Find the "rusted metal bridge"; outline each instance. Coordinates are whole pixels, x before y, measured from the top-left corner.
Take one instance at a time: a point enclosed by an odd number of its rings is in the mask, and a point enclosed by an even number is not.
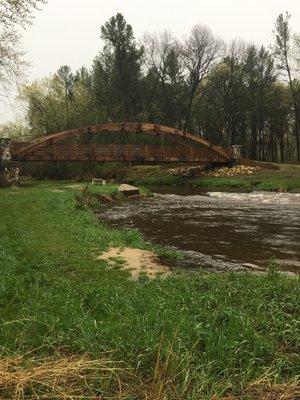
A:
[[[0,148],[0,160],[5,161],[20,162],[29,161],[33,162],[38,161],[61,162],[65,161],[72,162],[117,162],[150,163],[182,162],[189,163],[228,163],[233,159],[232,150],[226,150],[213,144],[200,136],[170,127],[148,123],[127,123],[111,123],[95,125],[83,128],[74,129],[49,135],[31,142],[10,142],[6,152],[9,156],[4,157],[4,147]],[[100,143],[96,141],[85,141],[84,138],[106,134],[116,135],[130,133],[141,133],[168,138],[168,144],[115,144]]]

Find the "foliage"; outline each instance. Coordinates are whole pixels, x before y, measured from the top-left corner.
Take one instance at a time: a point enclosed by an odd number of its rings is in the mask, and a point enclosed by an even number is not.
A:
[[[42,132],[46,134],[65,130],[79,126],[85,126],[91,124],[94,120],[94,114],[93,110],[94,104],[93,95],[91,92],[89,82],[86,78],[87,71],[83,69],[77,73],[76,77],[71,76],[62,77],[62,68],[58,73],[47,79],[33,83],[24,87],[20,94],[20,98],[24,100],[28,103],[27,120],[30,125],[33,136],[40,136]]]
[[[289,15],[279,15],[275,25],[275,42],[272,52],[263,47],[235,40],[226,45],[222,40],[214,35],[208,27],[200,25],[193,26],[187,39],[179,40],[171,32],[165,31],[159,34],[145,34],[141,45],[137,44],[131,27],[120,13],[110,19],[101,28],[101,35],[104,45],[99,55],[95,57],[91,70],[84,68],[74,72],[67,66],[63,66],[51,77],[24,87],[20,95],[27,105],[27,118],[34,136],[110,121],[148,121],[188,130],[205,137],[222,146],[226,147],[236,144],[242,145],[244,156],[253,159],[278,162],[290,161],[299,158],[300,134],[300,84],[293,74],[293,67],[300,55],[293,49],[299,47],[299,37],[293,37],[289,27]],[[281,81],[284,76],[288,76],[288,84]]]
[[[12,122],[5,124],[0,125],[0,137],[5,137],[10,138],[17,141],[20,140],[27,140],[32,137],[31,136],[31,132],[28,126],[24,124],[25,123],[21,120],[17,120],[14,122]]]
[[[141,60],[143,53],[143,48],[137,48],[133,34],[132,26],[127,24],[123,16],[119,12],[116,16],[111,18],[105,25],[101,27],[101,36],[104,41],[105,45],[102,52],[99,57],[95,60],[93,73],[97,79],[100,86],[110,84],[106,92],[107,99],[105,99],[107,106],[107,110],[111,117],[113,117],[112,111],[112,107],[116,107],[122,120],[132,120],[139,113],[140,103],[139,83],[141,75]]]

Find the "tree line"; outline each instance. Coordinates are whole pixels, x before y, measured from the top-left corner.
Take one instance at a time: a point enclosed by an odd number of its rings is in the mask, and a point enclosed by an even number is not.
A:
[[[132,28],[120,13],[114,16],[101,27],[101,38],[104,45],[100,54],[96,56],[90,69],[83,67],[73,72],[69,66],[63,66],[52,76],[23,87],[20,96],[26,105],[26,118],[28,123],[25,133],[34,137],[74,128],[105,122],[132,121],[153,122],[183,129],[204,137],[221,146],[228,147],[235,144],[242,145],[244,156],[257,160],[282,161],[300,160],[300,82],[297,78],[296,70],[300,65],[300,38],[292,34],[289,24],[290,14],[278,15],[274,28],[274,44],[269,48],[236,40],[227,44],[204,25],[195,25],[186,39],[179,40],[170,32],[145,34],[141,41],[136,41]],[[24,136],[24,127],[16,124],[3,128],[19,135],[20,131]]]

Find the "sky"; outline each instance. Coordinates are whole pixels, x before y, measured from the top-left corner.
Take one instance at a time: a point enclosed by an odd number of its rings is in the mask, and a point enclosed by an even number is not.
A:
[[[268,45],[272,43],[274,22],[280,13],[287,11],[292,14],[291,27],[294,32],[300,33],[300,0],[150,0],[48,0],[47,4],[42,6],[42,10],[34,13],[35,17],[32,25],[23,32],[23,46],[26,53],[26,59],[31,65],[27,71],[27,82],[53,74],[62,65],[70,65],[74,71],[83,65],[90,67],[94,58],[101,49],[100,28],[109,18],[120,11],[132,26],[136,39],[141,38],[145,32],[158,32],[166,29],[172,31],[178,37],[187,36],[192,26],[199,23],[209,26],[215,34],[220,36],[227,42],[237,37],[254,43]],[[14,98],[14,93],[9,98],[0,102],[0,124],[22,116],[22,107]]]

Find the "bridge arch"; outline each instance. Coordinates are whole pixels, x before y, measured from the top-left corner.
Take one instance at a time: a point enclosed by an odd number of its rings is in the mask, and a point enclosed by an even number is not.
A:
[[[123,123],[113,123],[99,124],[81,128],[69,130],[49,135],[38,139],[25,146],[23,146],[14,153],[14,156],[19,159],[46,145],[55,143],[71,137],[82,136],[89,133],[101,134],[102,133],[116,133],[116,134],[124,132],[130,133],[141,132],[151,134],[159,134],[175,138],[187,140],[192,144],[196,145],[200,145],[214,152],[219,157],[222,159],[228,160],[232,159],[230,153],[226,150],[213,144],[205,139],[188,132],[174,128],[151,123],[138,123],[127,122]]]

